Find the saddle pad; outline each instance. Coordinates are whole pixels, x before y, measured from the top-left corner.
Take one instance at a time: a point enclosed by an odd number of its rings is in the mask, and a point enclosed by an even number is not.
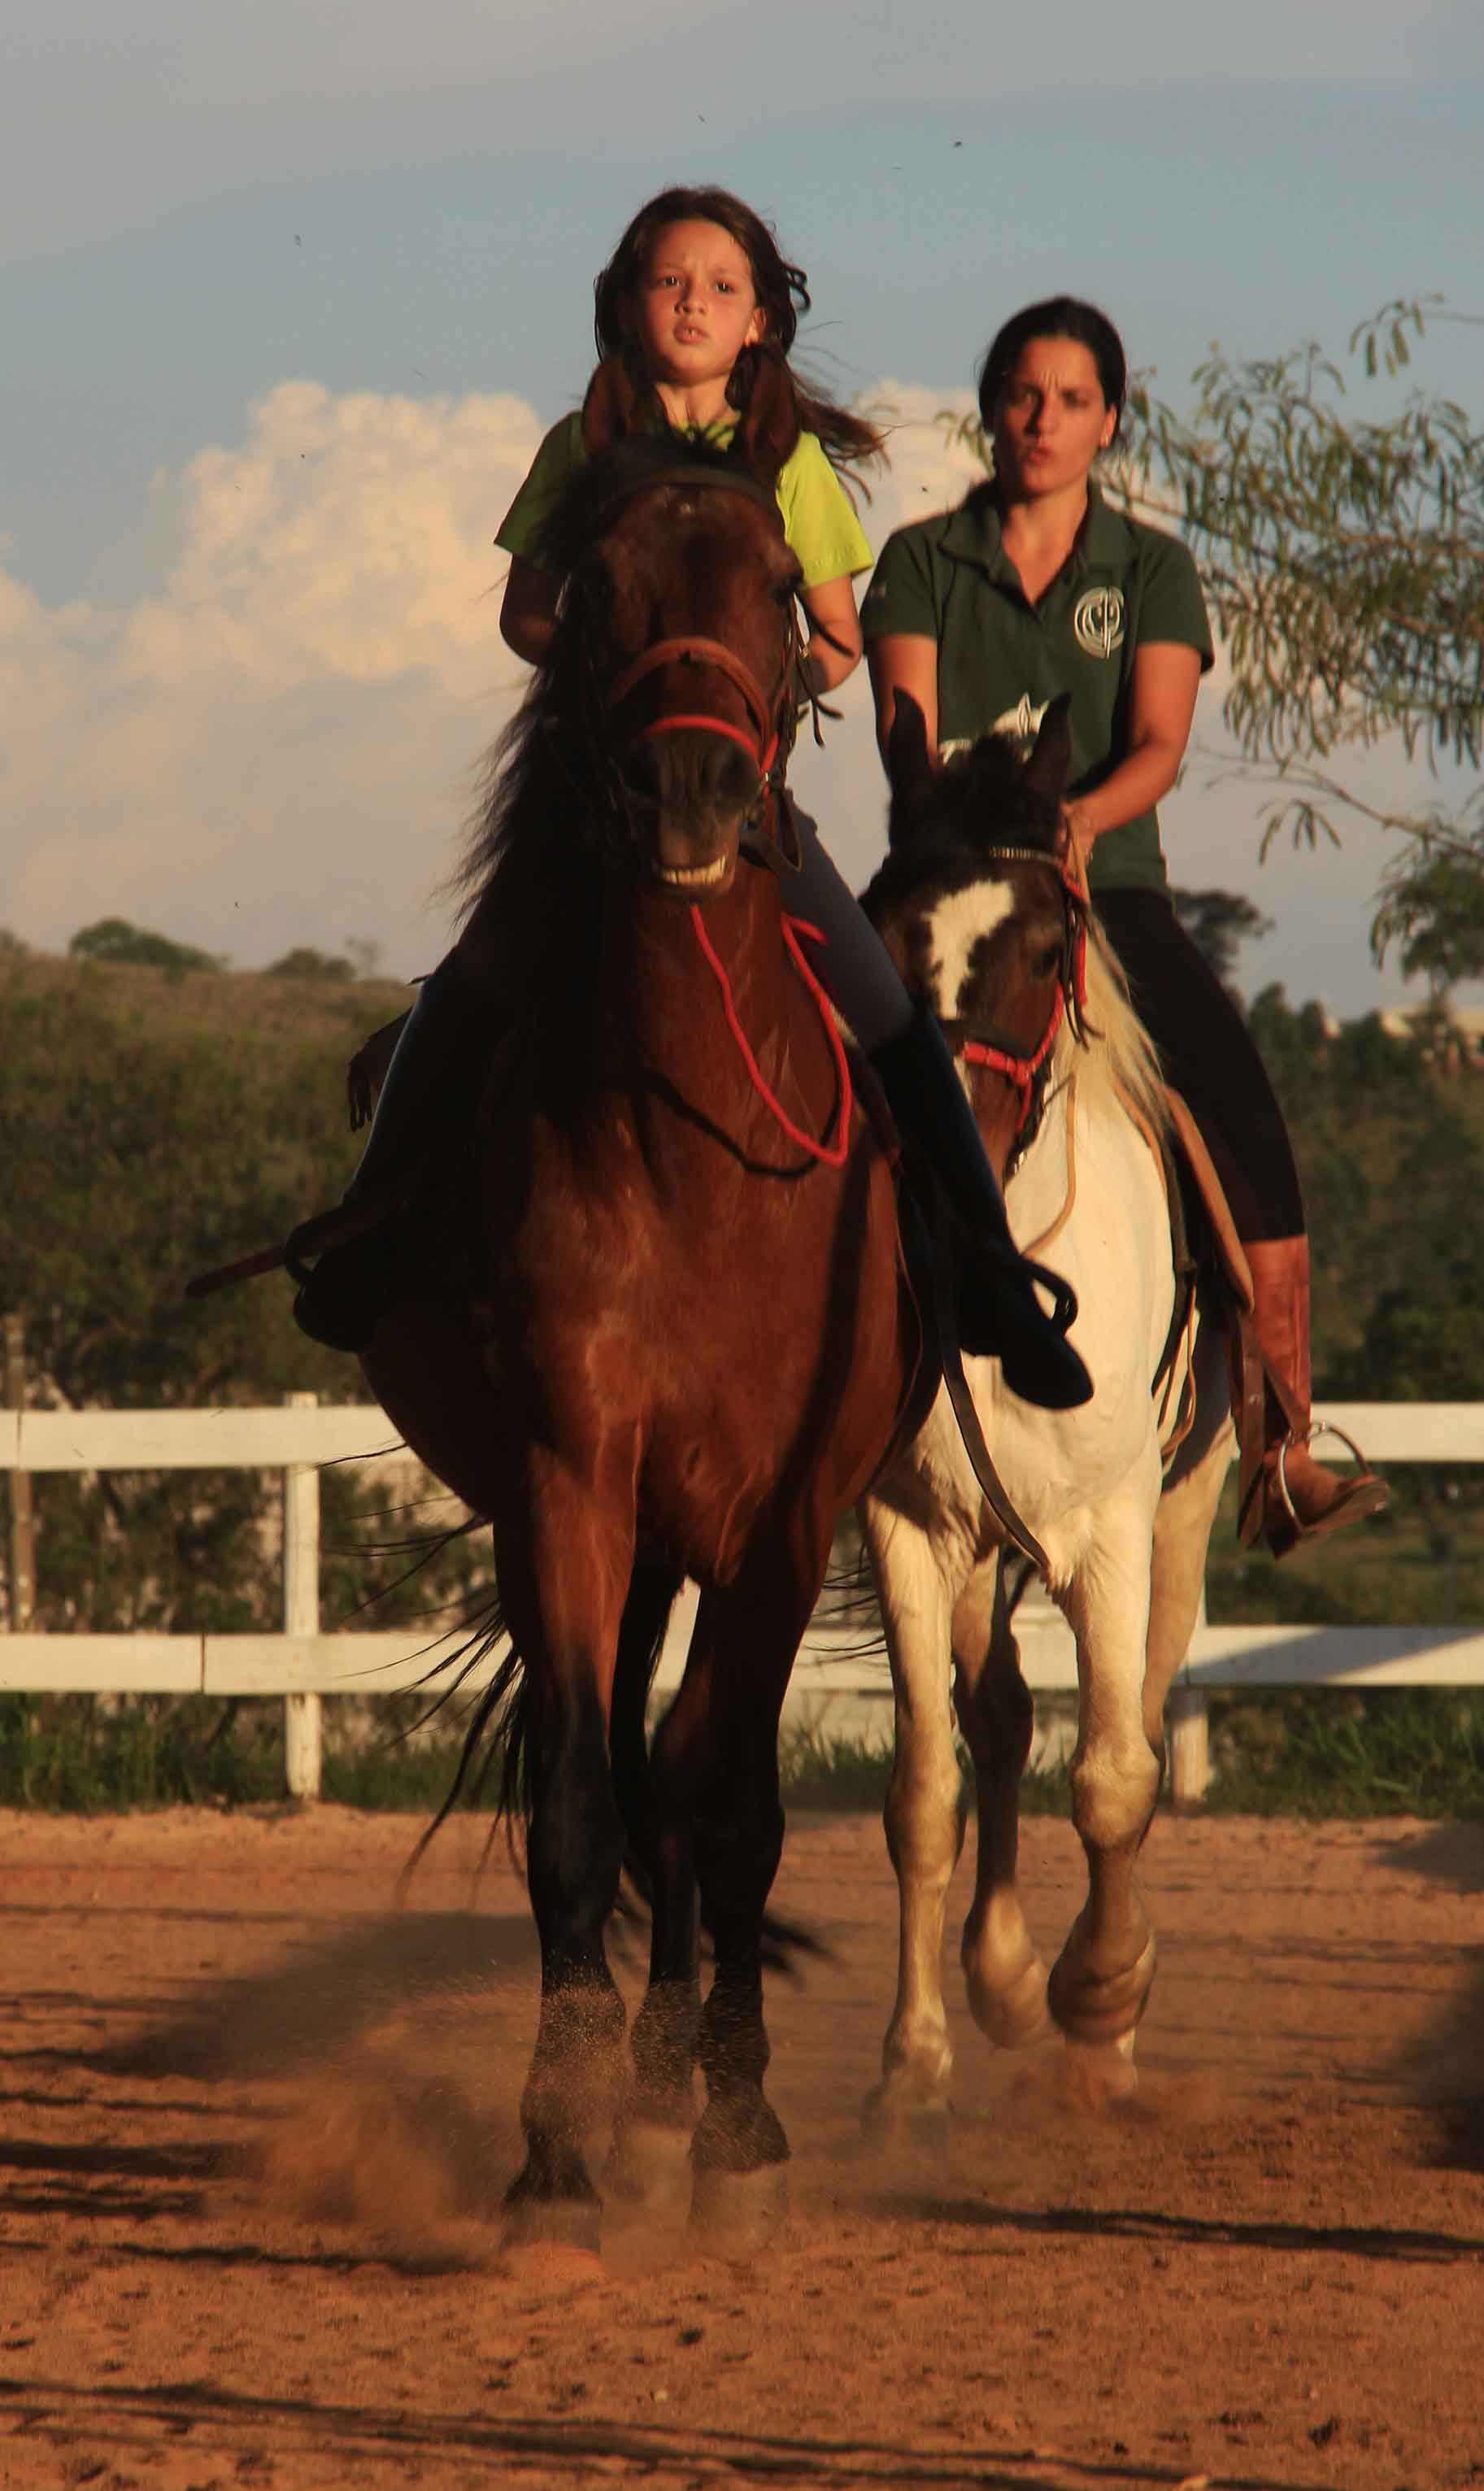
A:
[[[1241,1308],[1250,1315],[1256,1303],[1251,1273],[1220,1180],[1187,1103],[1177,1090],[1167,1086],[1166,1094],[1172,1119],[1172,1138],[1195,1183],[1210,1225],[1211,1235],[1224,1275]]]

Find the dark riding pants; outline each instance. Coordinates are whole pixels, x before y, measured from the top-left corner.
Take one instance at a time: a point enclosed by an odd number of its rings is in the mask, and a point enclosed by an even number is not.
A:
[[[1182,928],[1165,893],[1131,886],[1095,894],[1095,910],[1129,981],[1133,1004],[1158,1049],[1168,1078],[1186,1099],[1217,1168],[1241,1240],[1251,1243],[1298,1236],[1305,1226],[1300,1187],[1282,1113],[1245,1021],[1199,950]]]

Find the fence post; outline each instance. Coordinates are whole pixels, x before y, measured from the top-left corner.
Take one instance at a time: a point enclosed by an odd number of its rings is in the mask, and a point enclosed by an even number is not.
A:
[[[9,1628],[14,1632],[26,1632],[33,1624],[35,1594],[35,1528],[32,1480],[29,1472],[17,1467],[10,1476],[10,1522],[8,1585]],[[4,1405],[18,1411],[26,1407],[27,1393],[23,1315],[15,1310],[4,1317]]]
[[[311,1462],[287,1464],[283,1473],[284,1632],[294,1638],[317,1636],[320,1623],[319,1585],[320,1495],[318,1466]],[[318,1693],[289,1693],[285,1698],[285,1770],[289,1797],[313,1801],[320,1795],[322,1759],[322,1706]],[[317,1393],[293,1391],[285,1395],[285,1407],[306,1408],[317,1406]]]

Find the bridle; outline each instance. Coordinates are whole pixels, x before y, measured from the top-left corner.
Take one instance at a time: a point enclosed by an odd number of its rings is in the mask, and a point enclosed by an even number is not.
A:
[[[1087,1043],[1089,1033],[1085,1015],[1088,894],[1083,885],[1062,865],[1043,850],[997,847],[990,852],[995,862],[1033,864],[1058,875],[1062,910],[1062,941],[1057,986],[1045,1026],[1036,1041],[1025,1046],[994,1021],[970,1015],[944,1021],[943,1028],[950,1047],[965,1063],[997,1071],[1021,1093],[1012,1158],[1022,1158],[1034,1139],[1045,1111],[1047,1085],[1053,1049],[1064,1015],[1079,1045]]]
[[[667,709],[637,731],[640,742],[690,728],[725,737],[743,750],[758,769],[762,794],[775,793],[781,784],[796,727],[795,687],[800,656],[800,639],[796,613],[791,601],[787,614],[777,679],[771,690],[765,689],[749,667],[723,643],[701,634],[672,635],[646,647],[600,689],[600,709],[610,718],[651,674],[675,664],[719,673],[739,692],[747,711],[751,731],[701,706]],[[650,471],[615,497],[599,516],[598,527],[641,492],[668,486],[742,493],[766,507],[780,525],[776,499],[767,487],[747,474],[678,464]]]
[[[637,731],[639,742],[689,728],[719,735],[742,748],[759,772],[759,787],[751,809],[743,819],[742,843],[755,862],[797,865],[797,836],[784,777],[797,727],[800,645],[796,604],[789,597],[777,680],[770,693],[742,659],[722,642],[702,634],[670,635],[646,647],[599,689],[599,705],[608,719],[652,674],[674,664],[720,674],[742,695],[752,730],[701,707],[666,709]],[[689,912],[696,946],[719,990],[724,1017],[753,1088],[777,1125],[809,1159],[835,1169],[843,1167],[851,1147],[853,1088],[847,1054],[825,989],[806,959],[801,944],[824,940],[818,928],[783,910],[779,921],[783,946],[819,1014],[834,1066],[836,1092],[831,1132],[821,1141],[793,1121],[766,1079],[739,1018],[726,967],[707,932],[702,910],[692,902]],[[598,525],[642,491],[665,485],[740,491],[763,505],[779,525],[776,497],[747,474],[677,465],[651,471],[606,504]],[[746,840],[770,799],[774,803],[774,836],[760,849]],[[618,778],[618,802],[624,804],[623,777]]]

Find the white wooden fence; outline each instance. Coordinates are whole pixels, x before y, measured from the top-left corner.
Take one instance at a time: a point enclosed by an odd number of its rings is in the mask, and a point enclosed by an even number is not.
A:
[[[315,1797],[320,1785],[322,1695],[377,1695],[422,1680],[435,1656],[426,1631],[322,1633],[319,1611],[319,1466],[399,1451],[387,1419],[374,1405],[319,1406],[313,1393],[291,1393],[280,1408],[69,1412],[0,1409],[0,1470],[17,1473],[182,1468],[266,1467],[282,1471],[284,1569],[283,1630],[275,1634],[91,1634],[15,1632],[0,1638],[0,1691],[199,1692],[285,1698],[287,1788],[296,1797]],[[1217,1687],[1455,1685],[1484,1684],[1484,1632],[1464,1628],[1200,1625],[1172,1699],[1172,1791],[1178,1802],[1199,1801],[1207,1785],[1206,1694]],[[790,1717],[815,1727],[879,1723],[889,1737],[889,1687],[884,1661],[856,1650],[861,1630],[815,1622],[790,1687]],[[1422,1405],[1329,1404],[1321,1415],[1355,1437],[1379,1464],[1484,1461],[1484,1402]],[[1075,1656],[1068,1629],[1048,1603],[1026,1602],[1016,1623],[1026,1679],[1039,1692],[1075,1690]],[[689,1633],[690,1603],[679,1604],[655,1685],[677,1682]]]

